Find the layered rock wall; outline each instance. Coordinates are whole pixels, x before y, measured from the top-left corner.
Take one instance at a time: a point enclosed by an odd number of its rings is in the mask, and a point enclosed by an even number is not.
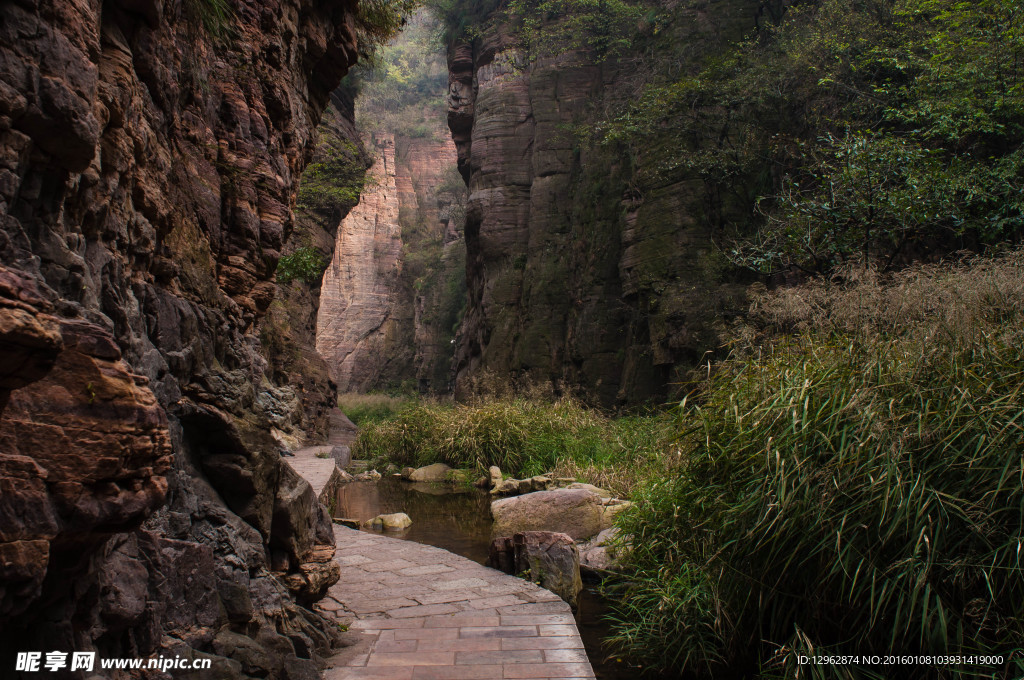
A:
[[[665,177],[649,171],[695,150],[660,148],[649,140],[639,140],[630,149],[609,151],[574,134],[573,129],[601,115],[601,103],[626,99],[637,90],[637,54],[601,62],[593,52],[575,50],[530,59],[513,27],[496,14],[475,30],[475,39],[454,45],[449,52],[449,126],[458,150],[460,171],[470,187],[465,229],[469,302],[456,354],[457,394],[482,370],[528,380],[561,382],[579,389],[606,406],[664,398],[707,351],[719,348],[723,318],[742,308],[742,286],[732,279],[712,240],[723,211],[750,209],[725,203],[697,177]],[[755,0],[734,0],[673,7],[672,43],[680,65],[694,67],[756,25],[759,3]]]
[[[352,2],[227,0],[225,13],[206,0],[20,0],[0,5],[0,641],[0,665],[10,677],[14,650],[98,651],[99,656],[210,655],[219,677],[308,678],[317,675],[315,658],[329,649],[332,635],[307,605],[337,578],[331,525],[308,485],[282,464],[272,429],[303,407],[292,386],[275,383],[262,354],[256,327],[275,295],[274,270],[292,229],[291,204],[327,96],[356,57]]]
[[[437,192],[455,162],[455,147],[449,139],[413,138],[387,133],[376,133],[372,143],[375,160],[357,206],[344,219],[339,227],[333,261],[323,276],[317,334],[317,350],[327,361],[331,376],[342,393],[409,387],[411,378],[421,391],[447,391],[452,353],[452,321],[440,312],[462,293],[442,284],[453,276],[461,277],[461,230]]]
[[[321,302],[318,316],[317,349],[327,362],[332,377],[341,392],[364,391],[374,383],[390,362],[400,362],[404,368],[410,363],[411,342],[407,332],[412,327],[410,309],[399,304],[402,243],[399,215],[400,204],[396,183],[394,136],[383,136],[373,144],[374,162],[367,174],[367,184],[361,194],[359,203],[345,218],[339,227],[333,260],[325,272],[321,289]]]
[[[260,336],[263,352],[268,360],[272,380],[290,401],[290,407],[276,412],[274,434],[282,446],[293,450],[303,444],[315,445],[328,441],[332,433],[329,420],[330,410],[335,407],[336,389],[326,362],[316,348],[317,319],[321,300],[321,278],[319,270],[316,276],[284,282],[279,276],[276,295],[260,325]],[[331,104],[320,123],[318,148],[313,158],[314,163],[343,157],[346,176],[329,179],[345,191],[342,200],[329,202],[320,208],[299,204],[295,212],[295,227],[282,253],[293,256],[303,250],[312,251],[325,267],[334,257],[339,221],[357,199],[369,161],[361,146],[354,122],[353,100],[340,88],[332,93]]]

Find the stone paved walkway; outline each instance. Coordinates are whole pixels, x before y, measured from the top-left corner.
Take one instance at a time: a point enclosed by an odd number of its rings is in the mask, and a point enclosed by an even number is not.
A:
[[[336,473],[336,463],[331,457],[324,458],[318,457],[317,454],[330,454],[332,445],[308,447],[295,451],[293,456],[283,458],[291,467],[311,485],[317,498],[321,498],[322,493]]]
[[[324,674],[324,680],[376,679],[381,680],[488,680],[498,678],[538,679],[595,678],[569,607],[555,595],[531,583],[488,568],[444,550],[430,546],[336,526],[337,560],[341,564],[342,578],[316,607],[359,632],[355,645],[343,651]]]

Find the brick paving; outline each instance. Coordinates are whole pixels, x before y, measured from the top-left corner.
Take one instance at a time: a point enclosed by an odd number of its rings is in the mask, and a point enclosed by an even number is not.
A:
[[[336,526],[337,560],[342,566],[341,579],[316,607],[357,633],[354,645],[341,651],[324,674],[324,680],[458,680],[595,678],[569,606],[552,593],[524,580],[491,569],[439,548]]]
[[[321,495],[330,482],[333,475],[337,474],[335,461],[331,457],[321,458],[316,454],[325,454],[329,456],[332,445],[307,447],[294,452],[293,456],[287,457],[283,459],[301,476],[312,486],[315,494],[321,502],[325,502]]]

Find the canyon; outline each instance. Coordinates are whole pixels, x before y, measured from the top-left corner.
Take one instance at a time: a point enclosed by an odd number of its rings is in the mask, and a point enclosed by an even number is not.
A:
[[[466,188],[456,169],[456,150],[446,125],[446,105],[443,98],[448,78],[443,51],[436,43],[437,21],[423,8],[410,17],[401,34],[378,54],[376,65],[356,69],[345,85],[355,98],[355,123],[372,164],[361,186],[359,204],[341,220],[329,265],[321,283],[315,346],[326,361],[330,375],[341,393],[383,391],[439,395],[451,393],[455,338],[465,306],[465,247],[463,231]]]

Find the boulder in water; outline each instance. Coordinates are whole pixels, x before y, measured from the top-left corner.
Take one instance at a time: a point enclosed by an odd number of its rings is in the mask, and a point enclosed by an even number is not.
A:
[[[444,463],[437,463],[414,470],[407,479],[416,482],[442,482],[449,481],[448,475],[452,468]]]
[[[528,531],[517,533],[510,537],[500,537],[493,540],[489,552],[488,565],[510,574],[521,575],[559,596],[573,608],[577,607],[577,597],[582,588],[580,569],[579,551],[571,537],[564,533],[545,531]]]
[[[404,513],[392,513],[379,515],[365,523],[365,526],[379,530],[386,530],[397,531],[410,527],[412,522],[408,515]]]
[[[520,532],[535,531],[545,531],[564,532],[575,540],[587,539],[599,533],[603,527],[602,520],[605,509],[599,496],[585,489],[555,489],[530,493],[491,502],[491,510],[494,520],[492,536],[510,536]]]

